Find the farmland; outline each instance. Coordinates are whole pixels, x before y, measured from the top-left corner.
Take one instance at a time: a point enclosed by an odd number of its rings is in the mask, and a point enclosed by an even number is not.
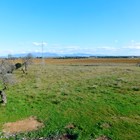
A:
[[[2,139],[40,139],[38,138],[47,139],[55,139],[62,138],[60,139],[94,140],[96,139],[101,140],[105,137],[112,140],[140,140],[139,130],[140,132],[140,67],[135,65],[140,62],[140,59],[98,59],[94,58],[88,59],[50,59],[52,58],[43,60],[45,61],[44,65],[40,64],[42,60],[40,59],[34,59],[33,64],[29,66],[28,74],[23,74],[20,69],[16,70],[13,74],[16,78],[16,82],[14,85],[10,85],[6,91],[8,103],[4,106],[0,106],[0,134]],[[7,136],[2,133],[4,124],[10,122],[14,122],[31,117],[35,117],[39,122],[43,123],[43,127],[37,130],[18,133]],[[15,60],[15,62],[21,62],[20,58],[19,60]]]
[[[140,58],[86,58],[76,59],[72,58],[66,59],[61,58],[59,59],[55,58],[57,59],[53,58],[45,58],[44,60],[45,64],[49,64],[62,65],[75,65],[73,64],[79,65],[77,64],[82,65],[94,65],[98,64],[96,65],[103,64],[110,64],[112,65],[115,64],[113,65],[118,64],[134,64],[134,65],[138,63],[140,63]],[[34,58],[33,61],[36,64],[40,64],[42,60],[41,58],[39,59]],[[14,63],[18,62],[22,62],[22,59],[18,58],[20,59],[16,59],[15,58]]]

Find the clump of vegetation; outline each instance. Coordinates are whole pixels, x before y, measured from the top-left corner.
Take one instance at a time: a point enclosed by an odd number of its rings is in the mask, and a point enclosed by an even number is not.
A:
[[[15,65],[16,69],[18,69],[22,67],[22,64],[20,63],[16,63]]]
[[[136,86],[133,86],[132,89],[134,91],[140,91],[140,87]]]

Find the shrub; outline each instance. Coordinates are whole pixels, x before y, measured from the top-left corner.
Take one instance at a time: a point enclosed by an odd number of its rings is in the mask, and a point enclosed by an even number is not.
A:
[[[21,63],[16,63],[15,66],[17,70],[19,68],[23,66],[22,65]]]

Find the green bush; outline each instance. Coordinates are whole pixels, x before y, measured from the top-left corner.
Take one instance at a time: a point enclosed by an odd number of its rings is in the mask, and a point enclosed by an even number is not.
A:
[[[15,66],[17,70],[19,68],[23,66],[22,65],[21,63],[16,63]]]

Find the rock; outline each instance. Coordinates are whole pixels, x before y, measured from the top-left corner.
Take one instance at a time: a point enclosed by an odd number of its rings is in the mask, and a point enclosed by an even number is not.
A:
[[[1,101],[1,103],[6,104],[7,102],[7,100],[6,95],[4,91],[0,91]]]

